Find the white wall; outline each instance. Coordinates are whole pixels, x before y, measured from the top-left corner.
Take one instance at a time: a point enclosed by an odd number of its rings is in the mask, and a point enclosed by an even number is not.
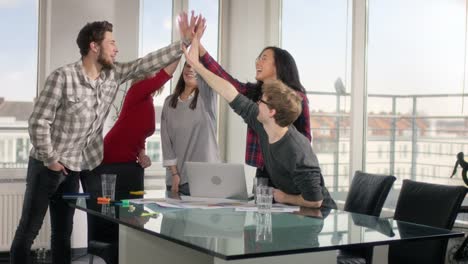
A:
[[[106,20],[114,24],[114,38],[116,39],[119,52],[117,59],[120,61],[125,61],[137,58],[138,52],[139,16],[139,1],[113,0],[101,0],[97,1],[91,0],[40,0],[40,6],[39,53],[38,90],[42,89],[45,80],[48,74],[55,69],[66,64],[72,63],[80,59],[80,55],[79,50],[76,44],[76,38],[79,31],[87,22]],[[83,212],[77,211],[75,215],[72,248],[81,248],[86,247],[86,216]]]
[[[123,61],[129,60],[137,57],[138,52],[139,6],[139,1],[111,0],[102,0],[98,1],[86,0],[79,1],[67,0],[44,0],[40,2],[41,6],[40,23],[40,57],[39,64],[40,68],[38,84],[40,88],[43,86],[44,80],[51,71],[63,65],[77,61],[80,57],[79,50],[76,44],[76,38],[79,31],[87,22],[106,20],[114,24],[114,35],[119,49],[118,60]]]

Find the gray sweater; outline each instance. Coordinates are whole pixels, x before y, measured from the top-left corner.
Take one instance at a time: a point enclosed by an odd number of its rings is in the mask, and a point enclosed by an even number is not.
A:
[[[268,140],[268,136],[263,126],[257,119],[259,110],[258,105],[244,96],[239,94],[230,104],[234,111],[242,117],[246,123],[252,127],[258,134],[266,169],[270,175],[272,184],[277,188],[288,194],[297,195],[301,194],[304,199],[310,201],[316,201],[323,200],[322,207],[336,208],[336,204],[332,199],[327,189],[324,185],[324,180],[319,165],[318,160],[307,138],[297,131],[293,125],[289,126],[287,132],[281,139],[274,143],[270,144]]]
[[[168,96],[165,101],[162,111],[161,118],[161,136],[163,160],[163,166],[169,166],[176,165],[181,178],[180,183],[181,185],[189,182],[184,171],[184,166],[186,161],[210,162],[220,162],[218,146],[216,139],[216,104],[217,96],[209,86],[199,77],[198,83],[199,95],[198,94],[197,106],[193,110],[189,108],[190,104],[194,98],[193,96],[184,102],[179,99],[176,108],[172,108],[169,104],[173,95]],[[166,185],[172,185],[172,175],[170,171],[166,171]]]

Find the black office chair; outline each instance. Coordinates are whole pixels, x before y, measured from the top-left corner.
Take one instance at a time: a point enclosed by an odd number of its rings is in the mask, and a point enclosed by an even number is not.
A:
[[[89,264],[93,264],[94,260],[94,256],[98,256],[102,258],[104,262],[109,264],[113,263],[117,263],[118,259],[118,255],[117,257],[115,253],[118,249],[118,242],[116,243],[105,242],[94,240],[90,240],[89,239],[88,244]]]
[[[88,244],[89,264],[93,264],[94,256],[97,256],[103,259],[106,264],[113,264],[118,263],[118,224],[113,222],[108,221],[100,217],[89,214],[87,214],[88,224]],[[102,210],[101,205],[93,204],[87,204],[88,208],[96,210]],[[108,206],[109,213],[115,213],[115,208]],[[93,194],[96,197],[100,195]],[[112,212],[109,210],[114,210]]]
[[[371,174],[360,171],[356,171],[354,176],[345,202],[344,209],[346,211],[375,216],[379,216],[385,201],[389,193],[396,178],[395,176],[389,175]]]
[[[91,193],[91,197],[99,197],[102,193],[100,175],[106,173],[114,173],[118,175],[117,178],[115,196],[116,200],[139,198],[144,196],[132,195],[129,194],[129,190],[144,190],[144,170],[138,165],[129,168],[127,163],[115,163],[113,164],[107,164],[104,166],[100,166],[91,172],[80,174],[83,187],[83,191]],[[88,245],[89,263],[92,264],[94,256],[98,256],[104,260],[106,264],[114,264],[118,263],[119,227],[117,223],[111,222],[100,217],[89,214],[87,214],[88,222]],[[102,210],[101,206],[94,203],[87,203],[88,208],[96,210]],[[133,175],[135,179],[124,181],[119,175]],[[119,211],[114,208],[110,207],[111,211],[114,209],[114,215],[119,216]]]
[[[460,186],[450,186],[418,182],[408,180],[404,180],[395,210],[394,218],[398,220],[447,229],[452,229],[462,202],[467,192],[467,188]],[[444,263],[447,245],[448,240],[437,240],[433,241],[427,241],[405,242],[389,246],[389,264],[396,263],[400,264],[411,263],[439,264]],[[404,236],[404,230],[400,230],[400,236]]]
[[[379,216],[385,201],[391,189],[396,177],[389,175],[371,174],[360,171],[356,171],[351,184],[344,206],[344,210],[355,213],[377,216]],[[350,250],[341,250],[337,258],[337,264],[368,264],[372,263],[373,248],[358,248]]]

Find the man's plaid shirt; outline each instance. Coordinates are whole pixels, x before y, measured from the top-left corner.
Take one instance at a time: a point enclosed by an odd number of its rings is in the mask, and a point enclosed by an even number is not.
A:
[[[103,158],[103,124],[110,110],[111,104],[115,98],[118,90],[118,86],[127,81],[151,72],[155,72],[174,61],[182,55],[181,42],[179,41],[166,47],[151,53],[141,58],[125,63],[114,63],[114,67],[110,69],[103,69],[95,84],[89,80],[84,71],[81,59],[75,63],[64,66],[51,73],[47,79],[44,87],[35,103],[33,112],[29,119],[29,133],[33,147],[30,154],[33,158],[43,161],[46,166],[58,161],[70,170],[79,171],[86,169],[92,170],[99,165]]]
[[[255,131],[249,126],[247,130],[246,147],[245,160],[246,164],[259,168],[264,168],[264,162],[258,137]],[[200,57],[200,60],[208,70],[228,81],[236,88],[239,93],[246,95],[248,89],[245,83],[240,82],[224,70],[207,52],[204,56]],[[299,92],[298,93],[302,98],[302,113],[293,124],[299,132],[311,141],[310,124],[310,116],[308,102],[306,95]]]

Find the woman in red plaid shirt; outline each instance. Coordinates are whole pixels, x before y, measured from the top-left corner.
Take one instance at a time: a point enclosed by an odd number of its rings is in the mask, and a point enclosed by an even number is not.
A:
[[[243,83],[234,78],[228,73],[213,59],[201,44],[199,49],[200,55],[200,60],[208,70],[228,81],[242,94],[256,102],[261,98],[261,87],[264,82],[270,80],[280,80],[288,86],[295,90],[303,98],[302,103],[302,112],[298,119],[293,123],[297,130],[305,136],[311,141],[310,124],[310,116],[307,96],[304,88],[300,81],[298,70],[294,59],[288,51],[280,48],[271,46],[264,48],[255,61],[256,67],[256,83]],[[264,168],[264,162],[257,134],[252,128],[248,127],[247,131],[246,154],[245,158],[246,164],[253,166],[257,168],[256,177],[263,177],[270,178],[267,172]]]

